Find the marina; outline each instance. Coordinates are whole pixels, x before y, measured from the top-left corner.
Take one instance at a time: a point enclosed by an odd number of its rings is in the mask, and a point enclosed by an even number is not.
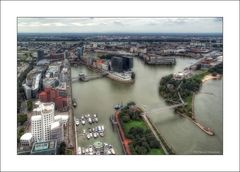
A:
[[[105,143],[104,136],[105,138],[105,127],[103,124],[99,123],[98,116],[99,118],[99,114],[95,113],[91,114],[89,113],[85,113],[87,114],[81,114],[79,118],[75,118],[75,123],[77,127],[77,132],[78,138],[80,138],[82,142],[84,140],[86,144],[84,144],[78,147],[77,152],[78,155],[112,155],[116,154],[115,150],[114,150],[112,145],[110,144]]]
[[[115,155],[116,153],[112,145],[104,142],[105,143],[101,142],[97,141],[98,142],[95,142],[91,145],[89,145],[85,147],[78,147],[78,149],[77,154],[80,155]]]

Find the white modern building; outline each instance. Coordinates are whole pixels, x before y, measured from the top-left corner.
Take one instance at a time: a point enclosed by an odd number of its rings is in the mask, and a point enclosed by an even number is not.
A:
[[[54,116],[54,120],[55,122],[59,121],[62,125],[66,126],[69,119],[69,115],[67,114],[61,114],[63,115],[58,115]]]
[[[57,122],[53,122],[51,125],[50,138],[52,140],[57,140],[58,143],[61,143],[64,139],[64,131],[63,126],[58,120]]]
[[[37,115],[33,115],[31,118],[32,136],[33,134],[34,141],[47,141],[50,139],[50,135],[51,125],[54,121],[54,111],[55,107],[54,103],[41,103],[37,109],[34,109],[34,113],[37,113]]]
[[[33,142],[33,138],[32,133],[26,133],[22,135],[20,139],[20,145],[23,147],[31,147],[31,146]]]
[[[33,136],[34,141],[41,141],[42,137],[42,120],[41,115],[34,115],[36,116],[32,116],[31,119],[31,132]]]

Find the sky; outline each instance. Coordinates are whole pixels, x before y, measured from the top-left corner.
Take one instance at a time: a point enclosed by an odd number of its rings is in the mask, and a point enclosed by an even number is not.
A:
[[[17,22],[18,24],[18,32],[45,33],[57,33],[61,32],[72,33],[105,33],[109,32],[128,33],[222,33],[222,25],[223,23],[222,18],[95,18],[90,18],[18,18]]]

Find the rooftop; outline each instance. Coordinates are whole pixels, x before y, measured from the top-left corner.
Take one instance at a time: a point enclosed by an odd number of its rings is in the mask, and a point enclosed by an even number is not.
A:
[[[33,133],[26,133],[22,135],[20,139],[21,140],[29,140],[33,137],[32,134]]]
[[[58,120],[57,122],[53,122],[51,125],[51,130],[60,126],[60,122]]]
[[[42,142],[38,142],[34,143],[31,151],[31,154],[46,154],[46,152],[56,151],[57,141],[55,140],[49,140],[51,141]]]
[[[67,113],[66,115],[58,115],[54,116],[54,119],[57,120],[59,119],[64,120],[68,120],[69,117]]]
[[[35,115],[31,117],[31,119],[32,121],[41,120],[41,115]]]

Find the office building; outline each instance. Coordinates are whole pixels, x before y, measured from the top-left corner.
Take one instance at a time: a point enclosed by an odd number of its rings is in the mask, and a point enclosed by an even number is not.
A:
[[[37,62],[44,59],[44,51],[42,50],[38,50],[37,53]]]
[[[64,131],[63,126],[59,121],[55,121],[57,122],[53,122],[51,125],[50,138],[50,140],[57,140],[58,144],[59,144],[64,141]]]
[[[20,138],[20,144],[23,149],[28,149],[32,146],[33,140],[33,138],[32,133],[27,133],[23,134]]]
[[[54,120],[55,122],[58,121],[63,125],[66,126],[69,119],[69,115],[66,113],[64,114],[54,116]]]
[[[122,72],[131,70],[132,67],[133,69],[133,58],[131,57],[126,57],[120,56],[118,57],[114,56],[113,58],[112,56],[111,63],[111,67],[114,72]]]
[[[77,50],[77,54],[78,58],[82,59],[81,58],[83,57],[84,47],[82,46],[83,47],[78,47]]]
[[[36,116],[32,116],[31,119],[31,132],[33,136],[33,140],[36,142],[41,141],[42,139],[42,134],[43,136],[42,131],[42,120],[41,115],[34,115]]]
[[[50,135],[51,125],[54,121],[54,111],[55,107],[54,103],[41,103],[37,109],[33,111],[35,112],[33,113],[40,113],[40,115],[33,115],[31,118],[31,125],[32,133],[34,141],[46,141],[50,140]]]

